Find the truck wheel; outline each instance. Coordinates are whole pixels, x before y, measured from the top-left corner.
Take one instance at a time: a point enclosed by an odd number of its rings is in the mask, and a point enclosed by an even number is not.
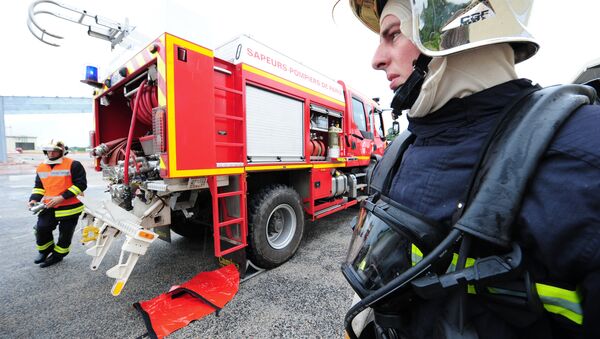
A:
[[[296,252],[302,239],[304,228],[304,216],[300,198],[297,192],[291,188],[283,185],[274,185],[263,189],[251,197],[249,207],[249,233],[248,237],[249,243],[248,254],[253,263],[263,268],[274,268],[289,260]]]

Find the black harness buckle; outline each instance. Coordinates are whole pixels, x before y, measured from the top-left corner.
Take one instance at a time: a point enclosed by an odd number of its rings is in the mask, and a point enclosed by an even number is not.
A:
[[[447,273],[442,275],[432,274],[419,278],[411,282],[413,288],[416,294],[425,299],[432,299],[444,296],[459,287],[464,287],[468,284],[479,285],[499,281],[506,281],[516,277],[521,273],[522,263],[522,252],[520,246],[513,242],[512,250],[510,253],[500,256],[492,256],[481,258],[476,260],[473,265],[457,271]]]

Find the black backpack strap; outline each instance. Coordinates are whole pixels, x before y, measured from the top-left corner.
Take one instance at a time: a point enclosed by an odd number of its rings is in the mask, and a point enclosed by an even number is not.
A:
[[[496,133],[476,172],[474,184],[464,212],[453,227],[477,238],[508,248],[511,241],[511,227],[515,217],[519,211],[525,188],[554,136],[571,113],[583,105],[594,102],[596,92],[590,87],[578,85],[565,85],[546,88],[538,91],[526,98],[509,120],[504,124],[504,128]]]
[[[378,192],[387,195],[391,181],[396,171],[395,171],[399,166],[404,152],[414,140],[416,138],[407,130],[398,135],[386,149],[383,158],[378,162],[373,171],[370,182],[370,193]]]

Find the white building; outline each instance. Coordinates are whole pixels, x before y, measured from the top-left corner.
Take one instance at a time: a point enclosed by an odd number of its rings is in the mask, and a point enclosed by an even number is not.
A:
[[[7,152],[15,152],[19,149],[24,150],[35,150],[36,146],[37,137],[25,136],[6,136],[7,148]]]

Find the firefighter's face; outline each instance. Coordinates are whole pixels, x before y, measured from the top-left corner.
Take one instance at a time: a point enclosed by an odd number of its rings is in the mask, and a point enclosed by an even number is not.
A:
[[[400,21],[395,15],[387,15],[381,23],[380,32],[380,42],[373,57],[372,63],[372,67],[378,70],[382,70],[386,72],[387,78],[390,82],[390,89],[395,90],[404,83],[413,70],[413,62],[418,58],[420,51],[409,38],[402,34],[400,27]]]
[[[50,159],[54,159],[59,158],[62,152],[61,151],[53,150],[51,151],[47,151],[47,157]]]

